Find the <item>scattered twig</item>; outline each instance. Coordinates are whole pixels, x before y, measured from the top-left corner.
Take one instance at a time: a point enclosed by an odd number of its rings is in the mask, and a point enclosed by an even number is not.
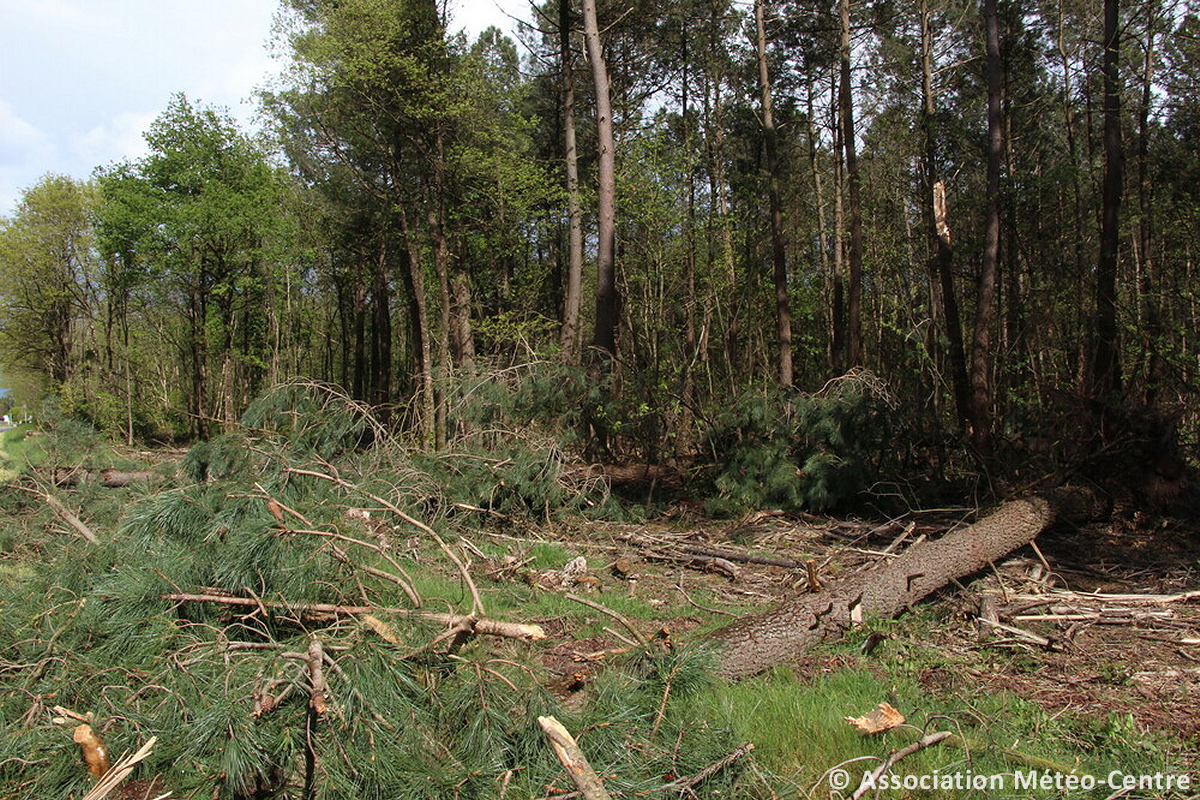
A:
[[[659,788],[655,791],[666,791],[694,789],[708,780],[716,774],[740,760],[754,750],[754,743],[745,743],[720,760],[710,765],[694,775],[687,778],[682,778]]]
[[[894,752],[878,767],[868,776],[864,775],[862,782],[852,795],[850,800],[858,800],[874,786],[876,780],[896,763],[905,757],[954,736],[951,731],[942,731],[927,735],[901,749]]]
[[[597,602],[569,593],[564,596],[571,600],[594,609],[609,616],[622,624],[635,638],[638,644],[646,648],[650,647],[650,642],[629,620],[622,615]]]

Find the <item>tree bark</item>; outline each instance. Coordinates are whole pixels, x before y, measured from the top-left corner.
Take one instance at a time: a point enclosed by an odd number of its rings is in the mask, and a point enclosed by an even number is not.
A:
[[[573,737],[554,717],[539,717],[538,722],[560,761],[577,787],[580,796],[586,800],[610,800],[610,796],[599,777],[589,763]]]
[[[977,300],[971,356],[970,435],[976,449],[983,458],[990,457],[992,449],[991,376],[991,359],[990,336],[995,316],[995,297],[1000,241],[999,197],[1001,160],[1003,152],[1003,137],[1001,113],[1002,68],[1000,59],[999,26],[996,0],[984,0],[987,60],[987,117],[988,121],[987,192],[988,203],[986,217],[983,258],[977,285]]]
[[[428,450],[435,448],[439,440],[429,337],[429,326],[420,249],[414,239],[403,206],[397,204],[397,211],[402,233],[406,243],[407,269],[404,276],[410,296],[411,321],[413,346],[418,378],[418,401],[421,412],[417,427],[420,432],[420,439],[423,447]]]
[[[780,196],[777,133],[774,121],[770,80],[767,60],[764,0],[755,0],[756,50],[762,109],[762,123],[767,162],[769,199],[771,219],[771,237],[775,299],[777,350],[777,379],[782,386],[790,386],[793,382],[791,319],[783,228],[782,205]]]
[[[578,327],[582,288],[583,248],[582,216],[580,200],[575,112],[575,92],[572,66],[573,54],[570,42],[571,25],[570,0],[559,0],[560,54],[563,86],[564,144],[568,221],[568,266],[560,341],[564,363],[578,364]]]
[[[846,309],[846,355],[844,367],[848,369],[863,364],[861,314],[862,292],[862,221],[860,192],[861,184],[857,161],[853,99],[851,81],[851,49],[849,0],[840,0],[841,26],[841,54],[839,103],[848,190],[850,239],[849,243]]]
[[[937,539],[916,544],[898,558],[874,570],[852,576],[818,593],[799,596],[766,613],[743,617],[709,636],[718,649],[718,673],[729,680],[747,677],[794,658],[822,640],[838,636],[867,617],[889,619],[954,580],[970,575],[1027,543],[1056,521],[1081,521],[1103,514],[1105,507],[1090,489],[1063,489],[1005,503],[981,521]]]
[[[1119,220],[1123,181],[1123,149],[1121,135],[1119,69],[1119,0],[1104,0],[1104,52],[1102,65],[1104,93],[1104,145],[1105,165],[1102,189],[1102,217],[1095,297],[1094,345],[1091,362],[1089,396],[1096,400],[1109,397],[1120,390],[1121,378],[1119,354],[1117,346],[1116,289],[1119,237]]]
[[[1154,9],[1147,24],[1141,103],[1139,110],[1138,161],[1138,195],[1140,214],[1138,237],[1141,263],[1139,272],[1138,293],[1140,298],[1145,358],[1143,400],[1148,405],[1153,405],[1157,399],[1162,373],[1162,359],[1160,353],[1160,341],[1162,334],[1162,321],[1158,301],[1154,298],[1156,261],[1154,255],[1154,212],[1152,200],[1152,186],[1148,165],[1150,129],[1149,121],[1152,99],[1155,55],[1155,39],[1158,16]]]
[[[615,277],[615,148],[609,75],[604,57],[596,10],[596,0],[584,0],[583,7],[585,38],[593,75],[597,113],[598,152],[598,246],[596,312],[593,344],[602,360],[609,361],[616,353],[617,305],[618,301]]]
[[[936,105],[933,90],[933,37],[927,0],[921,2],[923,115],[922,120],[925,148],[927,223],[930,240],[934,253],[930,270],[931,277],[940,289],[940,302],[949,350],[951,380],[958,419],[964,422],[969,419],[969,390],[961,324],[953,277],[953,251],[944,184],[939,180],[935,126]]]

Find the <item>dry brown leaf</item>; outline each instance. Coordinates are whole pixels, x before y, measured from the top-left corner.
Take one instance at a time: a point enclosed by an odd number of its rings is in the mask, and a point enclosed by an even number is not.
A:
[[[901,713],[888,703],[884,702],[878,705],[865,716],[857,718],[845,717],[846,721],[851,723],[862,733],[868,735],[880,733],[897,727],[905,723],[906,719]]]
[[[382,638],[389,643],[398,646],[403,645],[403,642],[394,629],[386,622],[370,614],[366,614],[361,617],[362,622],[368,626]]]

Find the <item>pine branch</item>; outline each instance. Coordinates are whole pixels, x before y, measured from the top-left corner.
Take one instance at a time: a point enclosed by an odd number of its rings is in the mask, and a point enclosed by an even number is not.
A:
[[[205,594],[171,593],[160,595],[162,599],[178,602],[196,602],[258,608],[279,609],[305,615],[347,615],[356,616],[383,612],[441,624],[454,628],[471,619],[470,615],[459,615],[406,609],[328,604],[293,603],[232,596]],[[547,636],[541,626],[534,624],[515,623],[489,619],[476,619],[473,623],[473,631],[477,634],[531,641],[543,640]]]

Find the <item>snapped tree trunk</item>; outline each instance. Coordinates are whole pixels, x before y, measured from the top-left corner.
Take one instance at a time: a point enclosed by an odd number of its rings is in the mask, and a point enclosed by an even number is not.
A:
[[[923,108],[922,123],[925,145],[927,225],[933,253],[930,275],[933,282],[940,290],[940,302],[948,344],[951,379],[958,419],[963,422],[969,419],[969,390],[961,324],[953,277],[953,250],[944,183],[939,180],[935,123],[936,106],[933,89],[933,35],[927,0],[922,0],[921,8],[923,93]]]
[[[768,612],[740,618],[709,636],[718,649],[718,674],[731,680],[746,677],[793,659],[821,641],[838,636],[867,617],[890,618],[954,580],[970,575],[1027,543],[1057,520],[1080,521],[1101,515],[1106,507],[1092,491],[1083,489],[1061,489],[1024,499],[1009,501],[981,521],[932,541],[921,542],[881,568],[851,576],[816,594],[801,595]]]

